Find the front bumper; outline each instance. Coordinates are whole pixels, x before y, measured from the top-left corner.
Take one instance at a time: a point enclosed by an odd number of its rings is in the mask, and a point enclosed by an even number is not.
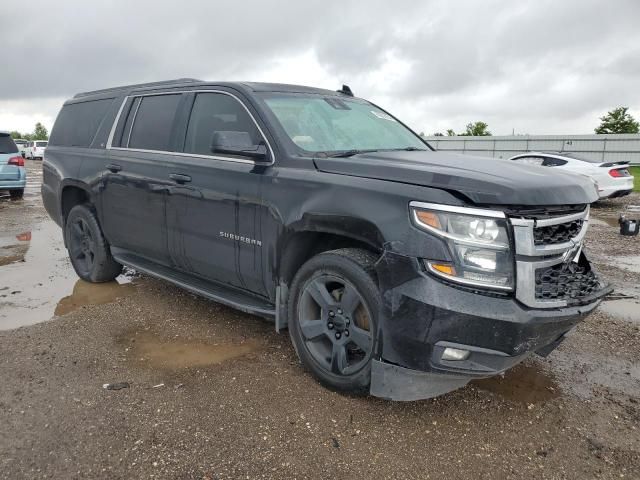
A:
[[[394,400],[414,400],[433,397],[461,387],[472,379],[496,375],[510,368],[536,352],[546,356],[562,341],[567,333],[595,309],[611,288],[604,288],[591,297],[586,304],[561,308],[529,308],[512,296],[492,296],[447,284],[423,272],[419,260],[387,252],[377,266],[384,300],[384,316],[379,329],[378,350],[372,369],[371,394]],[[451,361],[442,359],[442,354],[447,346],[469,351],[469,356],[465,360]]]

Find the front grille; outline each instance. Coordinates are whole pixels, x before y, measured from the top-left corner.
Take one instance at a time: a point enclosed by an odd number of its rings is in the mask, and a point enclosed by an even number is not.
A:
[[[551,245],[565,243],[577,236],[580,231],[581,231],[584,221],[583,219],[577,219],[569,222],[534,228],[534,241],[535,245]]]
[[[596,292],[602,288],[597,276],[590,266],[584,255],[582,255],[579,263],[572,262],[559,264],[546,268],[540,268],[535,271],[535,298],[540,301],[551,300],[563,300],[578,299],[586,297]]]
[[[530,219],[539,220],[565,216],[574,214],[584,212],[587,207],[585,204],[578,204],[574,205],[549,206],[541,207],[535,207],[513,206],[507,207],[505,213],[510,216],[530,218]]]

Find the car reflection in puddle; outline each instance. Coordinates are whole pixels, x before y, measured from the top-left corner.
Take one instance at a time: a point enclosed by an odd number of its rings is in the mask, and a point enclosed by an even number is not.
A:
[[[200,340],[170,339],[161,337],[149,332],[131,332],[120,338],[119,342],[123,345],[133,361],[140,362],[148,366],[168,370],[174,370],[192,367],[200,367],[218,364],[231,359],[248,356],[252,353],[260,349],[261,345],[258,341],[250,339],[239,342],[211,343],[204,343]]]
[[[508,370],[505,374],[485,379],[477,380],[472,382],[477,388],[497,394],[506,399],[515,402],[524,403],[528,405],[548,401],[560,395],[560,389],[554,378],[550,373],[546,372],[539,366],[535,364],[526,363],[518,365],[512,369]]]
[[[118,297],[131,293],[133,285],[119,285],[116,281],[103,284],[90,284],[79,279],[68,260],[67,251],[63,244],[61,228],[50,220],[45,220],[30,232],[21,232],[0,236],[0,331],[37,323],[48,320],[57,315],[63,315],[83,305],[108,303]]]

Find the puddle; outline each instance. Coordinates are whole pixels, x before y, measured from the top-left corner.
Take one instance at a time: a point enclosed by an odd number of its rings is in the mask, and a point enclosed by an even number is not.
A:
[[[619,230],[620,226],[618,217],[592,217],[589,219],[589,223],[594,225],[614,227]]]
[[[61,229],[51,220],[47,219],[29,232],[19,232],[0,236],[0,330],[10,329],[33,324],[51,319],[55,315],[63,315],[84,305],[106,303],[131,292],[132,285],[118,286],[117,282],[102,284],[89,284],[79,280],[69,261],[66,250],[63,245]]]
[[[501,375],[485,379],[476,380],[471,383],[480,389],[497,394],[508,400],[528,404],[533,404],[548,401],[560,395],[560,388],[551,374],[544,371],[538,365],[520,364]]]
[[[600,310],[612,316],[635,323],[640,323],[640,300],[633,298],[624,298],[626,299],[606,300],[600,304],[599,309]]]
[[[82,307],[88,305],[99,305],[109,303],[120,297],[132,294],[135,288],[132,283],[121,285],[115,281],[105,283],[95,284],[78,279],[73,289],[72,294],[61,299],[56,306],[54,312],[55,317],[65,315]]]
[[[640,273],[640,255],[629,255],[625,256],[617,256],[607,257],[611,265],[620,268],[636,273]]]
[[[554,369],[556,369],[564,390],[572,393],[583,399],[590,399],[599,391],[606,390],[622,392],[632,398],[640,398],[640,365],[635,362],[628,361],[609,355],[605,357],[591,352],[580,352],[557,349],[553,354]]]
[[[260,344],[254,340],[250,340],[239,343],[223,343],[217,344],[161,338],[152,333],[133,333],[122,340],[135,360],[166,369],[179,369],[191,367],[200,367],[217,364],[236,358],[242,357],[256,351],[260,348]]]

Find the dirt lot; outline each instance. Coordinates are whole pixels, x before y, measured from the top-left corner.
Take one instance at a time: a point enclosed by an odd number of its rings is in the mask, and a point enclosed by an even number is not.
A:
[[[166,283],[130,273],[112,284],[92,285],[78,280],[67,261],[60,232],[43,211],[38,191],[40,162],[29,162],[30,185],[23,201],[0,200],[0,478],[400,478],[640,478],[640,237],[620,237],[614,224],[618,214],[629,204],[640,205],[640,194],[603,203],[593,209],[594,220],[588,238],[588,252],[625,298],[608,301],[547,359],[532,358],[503,377],[481,381],[437,399],[410,403],[393,403],[373,398],[351,398],[321,388],[299,365],[287,335],[277,335],[270,323],[188,294]],[[111,391],[102,385],[127,381],[130,387]]]

